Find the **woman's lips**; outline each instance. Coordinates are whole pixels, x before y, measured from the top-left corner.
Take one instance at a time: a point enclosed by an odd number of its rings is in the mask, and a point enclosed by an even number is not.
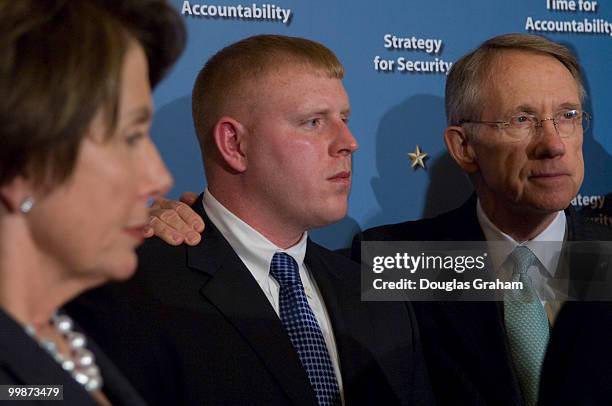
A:
[[[144,232],[146,225],[141,225],[143,226],[138,226],[126,228],[125,232],[132,237],[139,243],[143,242],[145,238],[144,236]]]

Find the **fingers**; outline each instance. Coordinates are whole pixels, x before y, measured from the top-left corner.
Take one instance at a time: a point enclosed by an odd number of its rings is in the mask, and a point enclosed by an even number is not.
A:
[[[150,218],[149,224],[153,233],[168,243],[174,245],[178,245],[184,242],[190,245],[197,245],[201,239],[200,233],[204,230],[204,223],[201,217],[197,214],[188,206],[184,203],[166,199],[157,199],[149,210]],[[145,231],[145,236],[149,233]]]
[[[185,241],[185,235],[178,232],[169,226],[157,217],[151,216],[149,224],[151,228],[153,234],[157,236],[163,240],[167,243],[171,245],[179,245]]]
[[[192,206],[195,202],[197,200],[198,194],[193,192],[183,192],[178,200],[190,206]]]
[[[145,226],[143,232],[144,238],[149,238],[155,235],[153,228],[150,226]]]
[[[200,233],[204,230],[205,226],[203,219],[188,205],[180,201],[175,208],[176,211],[184,223],[188,224],[190,227],[198,233]]]
[[[150,209],[156,210],[165,209],[175,209],[177,206],[182,204],[181,202],[169,199],[162,198],[158,198],[154,200],[152,205],[151,205]]]

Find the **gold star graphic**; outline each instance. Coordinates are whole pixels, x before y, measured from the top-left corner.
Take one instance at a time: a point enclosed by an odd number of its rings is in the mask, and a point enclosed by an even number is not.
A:
[[[424,159],[428,158],[429,154],[421,151],[419,145],[417,145],[415,151],[407,154],[412,162],[410,166],[414,169],[418,166],[423,167],[421,168],[426,169],[425,166]]]

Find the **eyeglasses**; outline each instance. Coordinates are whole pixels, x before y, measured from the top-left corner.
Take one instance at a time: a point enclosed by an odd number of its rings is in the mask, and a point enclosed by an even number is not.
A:
[[[505,121],[489,121],[459,120],[458,125],[470,123],[473,124],[481,124],[495,126],[500,130],[504,130],[512,139],[521,140],[535,136],[537,128],[542,127],[545,121],[552,121],[557,133],[561,137],[570,137],[576,135],[579,130],[586,131],[589,127],[591,118],[589,113],[573,109],[559,111],[552,117],[540,119],[535,115],[526,113],[522,113],[512,116]]]

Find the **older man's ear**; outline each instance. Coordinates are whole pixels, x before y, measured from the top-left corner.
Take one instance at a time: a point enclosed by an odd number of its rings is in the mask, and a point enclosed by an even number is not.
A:
[[[201,234],[204,230],[205,226],[203,219],[190,207],[195,201],[198,195],[193,192],[184,192],[180,197],[180,201],[160,198],[155,200],[149,210],[149,225],[145,231],[145,237],[148,238],[155,235],[171,245],[179,245],[183,243],[192,246],[197,245],[201,239]]]
[[[474,151],[469,141],[469,136],[463,127],[459,126],[448,126],[444,132],[444,139],[449,153],[462,170],[468,174],[473,174],[478,172],[479,168]]]

